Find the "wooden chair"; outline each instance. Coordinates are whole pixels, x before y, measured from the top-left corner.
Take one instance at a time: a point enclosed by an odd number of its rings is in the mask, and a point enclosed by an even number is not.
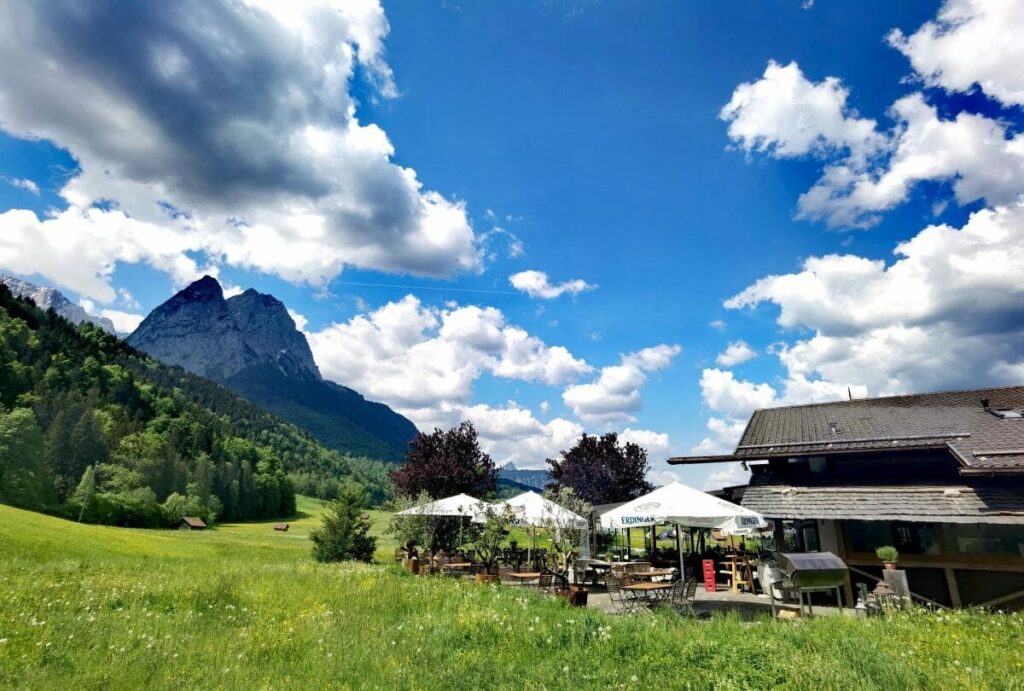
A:
[[[549,571],[541,574],[538,579],[537,588],[539,591],[547,593],[552,592],[553,576]]]
[[[697,583],[696,579],[692,578],[685,581],[679,580],[674,583],[670,599],[668,603],[671,607],[679,613],[685,616],[695,616],[694,604],[697,587]]]
[[[623,590],[623,583],[617,576],[609,575],[607,578],[607,591],[614,611],[618,614],[629,614],[634,612],[640,603],[638,599],[628,592]]]

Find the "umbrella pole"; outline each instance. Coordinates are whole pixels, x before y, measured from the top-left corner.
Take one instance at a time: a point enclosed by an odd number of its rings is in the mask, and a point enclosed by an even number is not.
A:
[[[679,573],[680,579],[685,579],[685,573],[684,558],[680,533],[681,526],[676,525],[675,529],[676,533],[677,553],[678,551],[679,565],[680,571]]]
[[[680,579],[685,579],[684,559],[682,547],[681,532],[681,526],[677,525],[675,527],[676,545],[679,559],[680,571]]]

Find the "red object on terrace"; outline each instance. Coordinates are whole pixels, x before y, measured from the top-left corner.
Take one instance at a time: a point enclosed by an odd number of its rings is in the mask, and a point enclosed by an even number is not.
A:
[[[710,559],[706,559],[702,561],[702,565],[704,586],[706,592],[715,592],[717,588],[716,581],[715,567],[714,560]]]

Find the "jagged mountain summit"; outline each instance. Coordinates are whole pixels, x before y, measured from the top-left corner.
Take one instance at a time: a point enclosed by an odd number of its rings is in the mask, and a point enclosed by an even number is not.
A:
[[[178,365],[189,371],[211,379],[224,380],[252,366],[272,364],[288,376],[316,380],[321,378],[305,337],[300,333],[284,305],[274,297],[251,289],[225,300],[220,284],[211,276],[204,276],[152,311],[127,340],[133,346],[168,364]]]
[[[112,321],[107,318],[90,315],[80,306],[73,303],[59,291],[53,288],[36,284],[12,277],[0,274],[0,281],[17,297],[31,299],[41,309],[52,309],[62,317],[76,324],[87,322],[95,324],[109,333],[115,334],[116,330]]]
[[[297,328],[285,305],[274,297],[251,289],[226,299],[218,281],[206,275],[153,310],[127,340],[133,346],[166,363],[222,383],[252,401],[307,430],[326,445],[341,452],[393,461],[402,460],[408,442],[417,434],[413,423],[383,404],[365,400],[357,391],[322,379],[305,337]]]

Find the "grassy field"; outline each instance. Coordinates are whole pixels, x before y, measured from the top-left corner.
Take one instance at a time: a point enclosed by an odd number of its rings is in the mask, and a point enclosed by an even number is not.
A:
[[[918,613],[872,621],[833,617],[798,623],[762,621],[748,625],[728,616],[703,623],[668,614],[612,618],[598,612],[573,610],[516,589],[408,576],[392,567],[314,564],[309,557],[308,530],[317,524],[318,504],[304,500],[288,534],[274,534],[269,523],[226,525],[204,532],[160,532],[84,526],[0,505],[0,687],[37,689],[206,688],[466,688],[810,688],[1024,688],[1024,616]],[[384,526],[387,515],[375,515],[377,530]]]

